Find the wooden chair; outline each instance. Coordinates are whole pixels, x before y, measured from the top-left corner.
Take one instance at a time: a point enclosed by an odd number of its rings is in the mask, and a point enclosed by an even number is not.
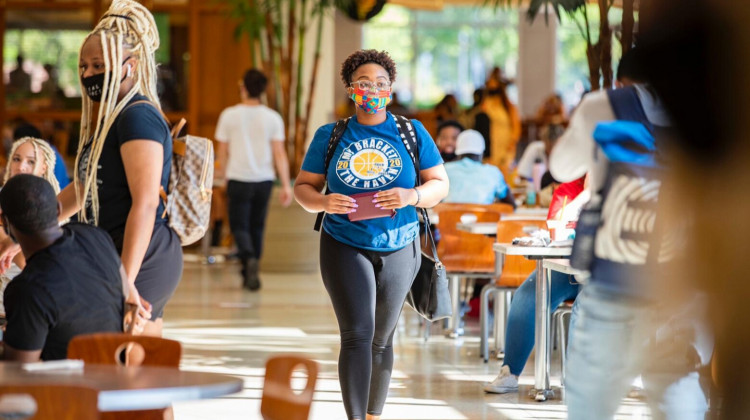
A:
[[[70,342],[68,348],[68,359],[83,359],[85,363],[104,364],[116,364],[130,366],[154,366],[179,368],[181,357],[181,347],[180,342],[159,337],[143,336],[135,336],[126,334],[110,333],[97,333],[76,336]],[[134,344],[140,345],[143,349],[143,356],[127,355],[124,364],[121,355],[123,349],[127,352],[134,353],[132,349]]]
[[[95,420],[100,418],[97,407],[98,403],[98,391],[83,386],[63,385],[27,385],[23,386],[5,385],[0,385],[0,419],[10,418],[17,419],[42,420],[52,419],[61,420]],[[25,399],[22,401],[15,397],[22,398],[29,395],[33,401]],[[25,404],[27,400],[29,404]]]
[[[454,338],[462,334],[460,326],[460,285],[461,279],[487,278],[495,276],[495,257],[493,249],[494,240],[490,237],[465,232],[457,230],[457,224],[468,216],[478,222],[499,222],[501,214],[514,212],[512,206],[505,204],[480,205],[476,204],[448,203],[442,203],[433,208],[439,219],[438,227],[440,232],[440,240],[438,244],[438,255],[446,269],[450,284],[454,315],[446,335]]]
[[[68,359],[83,359],[85,363],[100,364],[115,364],[129,366],[153,366],[179,368],[181,357],[181,347],[180,342],[159,337],[141,336],[113,333],[97,333],[76,336],[70,342],[68,348]],[[165,409],[101,413],[101,419],[106,420],[124,420],[136,418],[142,420],[161,420],[171,417],[172,408],[170,407]]]
[[[308,419],[318,373],[318,365],[314,361],[296,356],[274,356],[267,361],[261,405],[261,414],[264,420],[304,420]],[[307,372],[307,382],[305,388],[299,393],[292,389],[291,384],[292,375],[296,367],[303,367]]]
[[[513,290],[520,286],[536,268],[536,264],[522,256],[505,256],[501,265],[498,261],[499,275],[493,283],[489,283],[482,289],[480,297],[480,355],[486,363],[489,359],[489,322],[488,309],[489,295],[493,294],[495,299],[497,311],[495,313],[494,329],[495,333],[495,349],[496,353],[501,351],[501,346],[504,341],[505,325]],[[524,229],[541,229],[546,228],[546,221],[534,220],[499,221],[496,239],[498,243],[509,243],[515,238],[529,235]]]

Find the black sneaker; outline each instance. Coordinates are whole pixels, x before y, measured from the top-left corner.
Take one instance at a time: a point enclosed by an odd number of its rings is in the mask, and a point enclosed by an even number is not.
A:
[[[258,273],[259,269],[258,264],[258,260],[254,258],[248,259],[244,265],[242,272],[243,276],[243,287],[251,291],[257,291],[261,286],[259,277]]]

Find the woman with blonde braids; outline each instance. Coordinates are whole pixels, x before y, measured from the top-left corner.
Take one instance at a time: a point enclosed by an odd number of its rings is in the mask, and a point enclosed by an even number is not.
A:
[[[19,174],[30,174],[44,178],[52,185],[56,193],[60,192],[59,184],[55,176],[54,171],[56,156],[53,150],[47,142],[41,139],[30,137],[24,137],[14,142],[11,148],[3,179],[3,185],[12,177]],[[3,303],[3,293],[6,286],[25,266],[25,257],[20,253],[14,257],[10,268],[0,275],[0,316],[5,314]],[[10,240],[4,229],[0,228],[0,242]]]
[[[54,169],[56,162],[56,156],[54,151],[51,147],[45,140],[32,137],[24,137],[17,140],[12,144],[3,180],[4,185],[11,177],[21,173],[29,173],[43,178],[49,182],[53,187],[56,193],[60,193],[60,186],[54,173]]]
[[[139,305],[141,319],[146,320],[144,334],[161,336],[163,308],[176,288],[182,273],[182,252],[179,238],[168,225],[160,195],[160,187],[167,193],[172,157],[172,145],[169,127],[163,115],[156,90],[157,74],[154,54],[159,46],[159,37],[153,17],[144,6],[134,0],[115,0],[94,29],[85,39],[80,50],[79,73],[84,96],[79,150],[77,155],[74,182],[58,195],[63,207],[62,216],[66,218],[78,213],[79,220],[97,225],[109,233],[119,251],[129,284],[128,302]]]

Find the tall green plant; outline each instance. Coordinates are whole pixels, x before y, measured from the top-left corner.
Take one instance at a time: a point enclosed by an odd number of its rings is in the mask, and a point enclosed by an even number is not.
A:
[[[559,22],[564,14],[575,22],[586,45],[587,57],[589,69],[589,79],[592,90],[598,90],[601,86],[608,87],[612,86],[613,77],[612,66],[612,35],[608,15],[615,0],[597,0],[599,15],[599,24],[598,33],[594,33],[589,18],[589,0],[530,0],[528,6],[527,17],[532,23],[540,13],[544,10],[545,22],[548,22],[550,8],[554,11]],[[522,4],[522,0],[487,0],[488,3],[498,7],[504,7]],[[622,42],[632,42],[633,25],[626,27],[624,21]],[[632,6],[633,0],[624,0]],[[623,46],[623,52],[630,48],[630,43],[627,48]],[[628,35],[624,32],[628,30]]]
[[[237,22],[234,36],[238,39],[246,37],[249,42],[253,65],[257,67],[259,63],[269,76],[269,87],[267,91],[268,105],[279,112],[284,120],[287,138],[287,150],[294,173],[299,170],[303,156],[303,149],[308,130],[309,117],[319,62],[322,41],[323,22],[326,12],[339,2],[351,0],[218,0],[227,6],[229,17]],[[312,23],[317,18],[315,53],[312,71],[308,84],[308,104],[303,108],[302,94],[305,88],[304,62],[307,35]]]

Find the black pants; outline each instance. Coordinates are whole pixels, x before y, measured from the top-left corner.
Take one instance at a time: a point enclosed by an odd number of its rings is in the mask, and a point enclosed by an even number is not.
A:
[[[269,201],[271,194],[273,182],[267,181],[254,183],[230,180],[227,184],[228,210],[230,228],[239,252],[239,257],[243,260],[254,258],[260,259],[262,253],[263,237]]]
[[[349,419],[365,419],[365,410],[371,415],[380,415],[384,405],[391,377],[393,362],[392,339],[404,301],[421,263],[418,240],[397,251],[381,252],[358,249],[339,242],[323,231],[320,246],[320,262],[322,278],[332,302],[339,326],[341,338],[341,346],[338,369],[344,405]]]

